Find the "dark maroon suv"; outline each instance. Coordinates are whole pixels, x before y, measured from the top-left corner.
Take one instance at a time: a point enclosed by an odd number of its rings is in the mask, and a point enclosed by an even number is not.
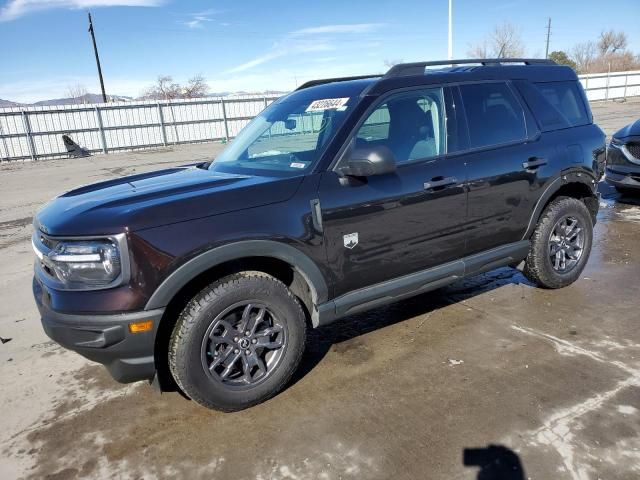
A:
[[[33,288],[46,333],[62,345],[105,365],[118,381],[154,380],[163,389],[177,388],[204,406],[230,411],[249,407],[277,393],[290,379],[302,358],[307,328],[319,327],[344,316],[443,286],[464,277],[523,261],[525,276],[544,288],[560,288],[577,280],[588,259],[599,202],[596,187],[605,150],[605,135],[593,121],[586,98],[573,70],[546,60],[498,59],[397,64],[386,75],[312,81],[272,104],[252,121],[215,161],[112,180],[68,191],[44,206],[34,219],[33,247],[37,256]]]

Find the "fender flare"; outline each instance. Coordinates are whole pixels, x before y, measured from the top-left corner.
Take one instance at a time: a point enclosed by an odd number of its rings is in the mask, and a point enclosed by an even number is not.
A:
[[[145,306],[145,310],[152,310],[166,306],[182,288],[198,275],[216,266],[228,261],[241,259],[247,257],[266,257],[278,259],[287,262],[301,274],[310,287],[314,309],[320,304],[328,300],[328,289],[325,279],[317,265],[306,255],[299,250],[285,243],[267,240],[248,240],[225,245],[211,249],[189,260],[172,272],[156,289]],[[317,317],[317,312],[311,312],[313,317]]]
[[[528,239],[536,228],[537,222],[550,199],[564,186],[573,183],[580,183],[587,187],[595,197],[597,195],[595,191],[597,184],[594,179],[593,175],[576,169],[576,170],[567,171],[563,172],[561,176],[557,177],[548,184],[537,202],[529,221],[528,227],[521,239]]]

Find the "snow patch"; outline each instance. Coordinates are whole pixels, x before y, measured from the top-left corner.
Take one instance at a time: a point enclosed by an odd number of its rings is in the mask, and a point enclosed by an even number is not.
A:
[[[616,408],[618,412],[624,415],[635,415],[638,411],[638,409],[632,406],[628,405],[620,405]]]

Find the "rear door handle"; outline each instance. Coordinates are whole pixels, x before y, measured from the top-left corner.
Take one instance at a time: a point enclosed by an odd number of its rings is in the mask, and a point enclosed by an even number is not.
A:
[[[527,170],[529,170],[534,169],[547,164],[547,160],[545,158],[535,157],[530,157],[527,161],[522,163],[522,167]]]
[[[434,189],[439,187],[443,187],[457,183],[457,179],[454,177],[444,177],[446,178],[439,177],[435,177],[429,181],[424,183],[424,189],[427,190]]]

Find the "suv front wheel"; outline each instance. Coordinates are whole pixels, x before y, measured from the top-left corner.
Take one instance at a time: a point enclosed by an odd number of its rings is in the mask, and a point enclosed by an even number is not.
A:
[[[541,287],[553,289],[565,287],[578,279],[586,264],[590,254],[593,238],[593,226],[591,216],[585,204],[576,198],[560,197],[551,202],[546,208],[541,217],[531,239],[531,248],[525,262],[525,267],[523,272],[527,278]]]
[[[305,346],[306,318],[298,300],[284,284],[272,276],[259,272],[242,272],[224,278],[211,284],[190,301],[180,315],[171,337],[169,347],[169,364],[171,372],[178,385],[187,396],[205,407],[225,411],[241,410],[266,400],[281,390],[289,380],[299,364]]]

